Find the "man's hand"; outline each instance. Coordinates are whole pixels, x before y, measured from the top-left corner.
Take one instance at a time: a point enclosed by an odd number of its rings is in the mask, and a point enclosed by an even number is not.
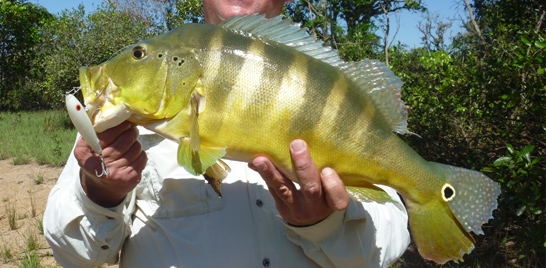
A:
[[[349,200],[349,196],[342,181],[334,170],[330,168],[324,168],[320,175],[311,157],[306,143],[302,140],[294,140],[290,145],[290,151],[296,176],[300,185],[299,191],[291,180],[290,180],[278,170],[268,158],[264,157],[258,157],[253,160],[249,167],[258,172],[265,181],[276,203],[277,209],[286,222],[295,226],[307,226],[315,224],[321,221],[331,214],[335,210],[343,210],[348,206]]]
[[[124,123],[98,134],[100,144],[103,149],[103,155],[105,164],[109,171],[109,175],[97,177],[95,171],[101,172],[101,161],[99,157],[89,146],[85,140],[79,139],[76,144],[74,155],[78,162],[81,168],[81,184],[88,197],[95,203],[104,207],[114,207],[120,204],[128,193],[134,189],[141,179],[141,173],[145,166],[147,161],[147,157],[138,139],[138,131],[135,126],[128,122]]]

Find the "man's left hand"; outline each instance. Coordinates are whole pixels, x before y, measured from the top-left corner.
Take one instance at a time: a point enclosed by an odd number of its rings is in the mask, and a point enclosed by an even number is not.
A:
[[[349,196],[342,181],[334,170],[330,168],[325,168],[319,173],[312,159],[306,143],[302,140],[294,140],[290,145],[290,151],[295,174],[301,189],[296,188],[295,184],[277,169],[269,159],[265,157],[258,157],[253,160],[249,167],[258,172],[265,181],[276,203],[276,208],[287,223],[296,226],[309,226],[317,223],[328,217],[334,210],[343,210],[348,206],[349,200]]]

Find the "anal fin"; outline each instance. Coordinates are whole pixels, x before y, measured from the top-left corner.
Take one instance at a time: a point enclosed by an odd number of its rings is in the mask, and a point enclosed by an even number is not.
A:
[[[204,177],[219,196],[220,198],[222,197],[221,188],[221,184],[224,179],[228,176],[228,174],[231,170],[229,166],[224,162],[220,159],[217,162],[210,166],[203,175]]]
[[[376,202],[381,203],[394,202],[391,196],[386,192],[382,189],[371,184],[365,187],[357,186],[346,186],[347,191],[352,198],[359,201],[370,202]]]
[[[220,158],[224,156],[226,152],[224,148],[209,147],[201,145],[199,150],[195,151],[192,148],[190,139],[184,138],[179,142],[178,153],[178,164],[183,167],[189,172],[194,175],[199,175],[205,173],[207,169],[217,162]]]

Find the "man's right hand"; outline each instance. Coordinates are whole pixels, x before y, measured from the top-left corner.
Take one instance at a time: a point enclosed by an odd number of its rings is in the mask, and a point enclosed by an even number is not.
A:
[[[100,145],[103,149],[104,162],[110,173],[101,177],[97,177],[95,171],[102,172],[100,156],[91,149],[86,141],[82,139],[78,140],[74,151],[74,155],[78,162],[81,168],[81,185],[88,197],[97,204],[104,207],[114,207],[120,204],[128,193],[134,189],[141,179],[141,174],[147,163],[147,157],[138,139],[139,134],[137,128],[129,122],[124,122],[117,126],[98,134]]]

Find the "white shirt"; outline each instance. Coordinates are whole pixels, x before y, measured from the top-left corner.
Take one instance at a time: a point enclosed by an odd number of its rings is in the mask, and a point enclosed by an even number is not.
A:
[[[177,143],[167,140],[140,127],[140,141],[148,156],[148,163],[142,174],[142,180],[131,194],[118,207],[104,208],[92,202],[82,189],[79,178],[79,167],[72,153],[49,198],[43,221],[45,235],[58,263],[65,267],[93,267],[116,259],[121,249],[120,267],[359,267],[386,267],[403,254],[410,242],[407,226],[407,213],[395,191],[387,187],[383,187],[394,199],[395,203],[356,202],[352,198],[346,211],[336,211],[324,220],[310,227],[295,227],[287,225],[280,216],[265,183],[259,174],[248,168],[246,163],[225,161],[233,169],[222,185],[223,199],[219,197],[201,176],[193,176],[176,163]]]

